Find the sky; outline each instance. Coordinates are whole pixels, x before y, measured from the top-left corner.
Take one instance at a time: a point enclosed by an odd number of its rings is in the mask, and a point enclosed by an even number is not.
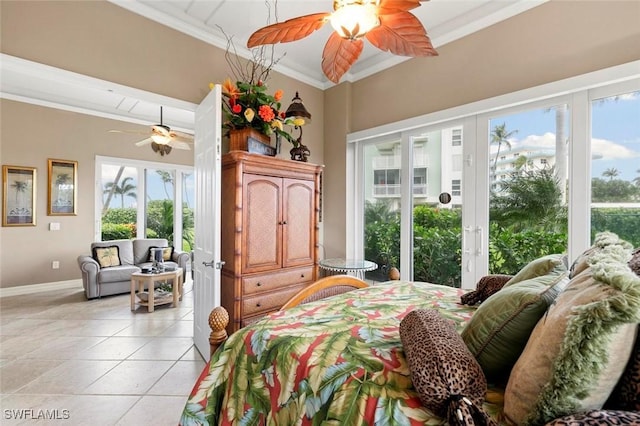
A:
[[[147,198],[154,200],[159,200],[167,198],[165,191],[165,187],[160,177],[155,169],[150,169],[147,178],[147,184],[149,192]],[[117,165],[103,165],[102,172],[102,181],[103,189],[105,184],[114,180],[119,168]],[[194,206],[194,180],[193,173],[186,183],[188,193],[186,199],[183,195],[183,201],[187,203],[190,207]],[[120,184],[122,184],[122,180],[129,176],[133,179],[128,182],[137,185],[138,181],[136,168],[132,167],[126,167],[120,179]],[[137,200],[131,197],[124,197],[125,207],[136,207]],[[114,199],[112,200],[110,206],[116,208],[121,206],[121,200],[119,195],[114,195]],[[166,190],[172,198],[173,188],[172,184],[167,184]],[[107,198],[103,196],[103,201]]]
[[[639,176],[640,164],[640,91],[635,93],[621,96],[616,99],[598,100],[592,103],[592,177],[602,177],[602,173],[609,168],[615,168],[621,173],[617,178],[630,181]],[[491,128],[498,124],[505,123],[507,131],[518,130],[511,140],[512,146],[536,146],[555,147],[555,112],[542,109],[534,110],[506,116],[497,117],[491,120]]]

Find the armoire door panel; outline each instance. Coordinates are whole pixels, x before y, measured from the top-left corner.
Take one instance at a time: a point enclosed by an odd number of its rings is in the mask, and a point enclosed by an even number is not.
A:
[[[282,179],[267,176],[246,174],[243,184],[244,199],[243,214],[243,250],[244,254],[242,273],[249,273],[281,268],[282,260],[281,240],[282,241],[281,187]]]
[[[232,333],[269,313],[279,309],[288,298],[317,279],[318,231],[319,177],[323,167],[314,164],[282,159],[240,151],[231,151],[222,157],[223,173],[222,209],[223,251],[227,265],[222,272],[222,304],[228,311],[231,318],[226,332]]]
[[[312,263],[314,259],[315,242],[314,238],[315,214],[314,204],[315,198],[315,185],[313,181],[284,179],[283,188],[283,203],[284,219],[283,236],[284,240],[283,249],[283,267],[307,264]]]

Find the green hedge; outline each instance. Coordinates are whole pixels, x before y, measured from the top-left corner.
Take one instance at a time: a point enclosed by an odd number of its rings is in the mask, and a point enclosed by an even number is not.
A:
[[[137,209],[133,208],[110,208],[102,218],[102,240],[105,241],[117,239],[130,239],[136,237],[136,227]],[[148,203],[147,224],[147,228],[145,234],[147,238],[166,238],[173,246],[173,202],[166,200],[153,200]],[[182,246],[184,250],[188,251],[192,249],[195,240],[194,223],[194,214],[193,209],[187,207],[183,207],[183,242]]]
[[[414,257],[413,262],[414,280],[430,282],[459,287],[461,280],[461,209],[440,209],[424,205],[414,207]],[[509,226],[502,226],[494,220],[490,226],[489,253],[489,272],[494,273],[515,274],[530,261],[547,254],[567,252],[568,240],[566,232],[553,232],[537,229],[516,230]],[[365,258],[372,260],[379,260],[381,254],[388,254],[391,266],[399,267],[399,254],[400,220],[399,215],[395,214],[365,224]],[[616,233],[636,247],[640,247],[640,209],[614,209],[598,208],[592,210],[592,237],[598,232],[606,230]]]

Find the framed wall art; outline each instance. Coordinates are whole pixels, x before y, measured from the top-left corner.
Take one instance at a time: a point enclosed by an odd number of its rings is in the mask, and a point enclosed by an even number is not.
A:
[[[48,159],[48,185],[47,204],[48,208],[47,213],[50,216],[65,215],[77,215],[77,161],[72,161],[53,159]]]
[[[36,226],[36,168],[32,167],[11,166],[3,165],[3,191],[2,226]]]

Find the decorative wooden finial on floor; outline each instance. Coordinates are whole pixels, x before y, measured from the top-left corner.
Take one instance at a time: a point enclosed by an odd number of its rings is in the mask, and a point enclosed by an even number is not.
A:
[[[391,267],[389,270],[388,276],[389,280],[399,280],[400,278],[400,274],[399,270],[395,267]]]
[[[209,337],[210,347],[210,356],[212,356],[219,346],[227,339],[228,335],[226,331],[226,327],[229,321],[229,315],[226,309],[222,306],[218,306],[211,311],[208,320],[209,326],[212,330]]]

